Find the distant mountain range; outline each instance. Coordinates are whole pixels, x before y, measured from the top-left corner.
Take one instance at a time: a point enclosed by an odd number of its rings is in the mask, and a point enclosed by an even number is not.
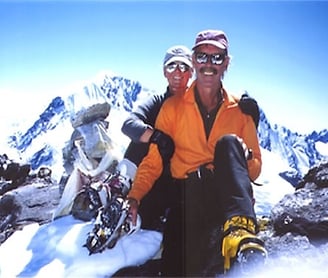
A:
[[[326,144],[328,143],[328,130],[326,129],[319,132],[315,131],[309,134],[300,134],[296,132],[293,132],[289,129],[285,127],[270,123],[266,117],[264,111],[260,109],[260,121],[258,130],[260,143],[261,147],[269,151],[277,154],[285,161],[286,161],[291,169],[285,171],[279,174],[293,185],[296,186],[300,180],[308,171],[311,168],[319,163],[328,159],[327,154],[323,154],[318,151],[317,144],[320,142]]]
[[[111,121],[115,121],[122,122],[128,114],[138,103],[151,94],[158,93],[142,86],[139,82],[128,79],[121,76],[109,75],[104,75],[100,82],[88,84],[80,91],[75,93],[64,99],[60,96],[55,97],[44,111],[29,129],[25,131],[19,130],[8,136],[8,143],[10,147],[16,149],[20,154],[32,167],[35,170],[42,166],[53,167],[55,163],[60,163],[61,157],[61,151],[64,146],[66,141],[70,139],[72,129],[69,131],[70,123],[70,119],[78,112],[95,103],[105,101],[111,104],[111,114],[116,110],[115,118],[111,117]],[[317,147],[317,143],[328,144],[328,130],[326,129],[319,132],[314,131],[310,134],[299,134],[285,127],[270,123],[267,118],[263,110],[260,107],[260,121],[258,131],[260,143],[262,148],[279,155],[291,167],[279,175],[295,186],[311,167],[325,160],[328,160],[327,154],[320,153]],[[120,133],[120,130],[111,130],[112,133]]]

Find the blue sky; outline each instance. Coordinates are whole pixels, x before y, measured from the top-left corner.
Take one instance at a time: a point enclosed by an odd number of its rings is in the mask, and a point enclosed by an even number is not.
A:
[[[103,70],[110,70],[114,72],[139,81],[145,86],[164,92],[166,84],[162,71],[162,60],[166,49],[175,44],[183,44],[192,48],[196,33],[205,29],[221,29],[225,31],[230,41],[230,53],[233,58],[224,82],[225,87],[238,95],[244,88],[256,99],[272,123],[282,124],[294,131],[305,132],[327,128],[328,80],[327,76],[328,52],[328,33],[326,29],[328,25],[328,2],[264,1],[17,1],[0,1],[0,97],[27,100],[51,99],[54,95],[60,95],[64,88],[77,81],[88,80]]]

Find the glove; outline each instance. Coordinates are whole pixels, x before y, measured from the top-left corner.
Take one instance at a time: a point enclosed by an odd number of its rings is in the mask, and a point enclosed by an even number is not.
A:
[[[173,141],[171,137],[163,132],[157,129],[154,129],[154,131],[149,140],[149,142],[157,144],[159,152],[162,158],[163,164],[163,166],[167,164],[170,160],[173,155],[175,148],[174,142]]]
[[[256,127],[257,129],[259,122],[260,114],[258,105],[255,99],[251,98],[247,93],[244,93],[241,97],[241,98],[238,104],[240,108],[243,113],[251,116],[253,120]]]

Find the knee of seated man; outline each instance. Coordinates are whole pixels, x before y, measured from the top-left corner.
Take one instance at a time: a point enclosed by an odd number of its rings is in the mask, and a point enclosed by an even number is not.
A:
[[[228,134],[223,136],[217,141],[216,146],[217,149],[219,146],[226,147],[232,144],[239,143],[238,138],[236,135],[232,134]]]

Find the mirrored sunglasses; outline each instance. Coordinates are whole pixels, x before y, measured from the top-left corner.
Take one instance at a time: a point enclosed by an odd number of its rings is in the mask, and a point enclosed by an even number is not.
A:
[[[189,70],[190,67],[187,65],[183,63],[176,63],[175,62],[168,64],[165,68],[165,70],[169,73],[173,73],[178,67],[179,69],[182,73],[183,73]]]
[[[221,65],[225,59],[226,55],[227,54],[209,54],[201,52],[197,53],[196,52],[195,59],[196,57],[196,62],[200,64],[204,64],[208,62],[208,60],[210,60],[212,64],[217,65]]]

